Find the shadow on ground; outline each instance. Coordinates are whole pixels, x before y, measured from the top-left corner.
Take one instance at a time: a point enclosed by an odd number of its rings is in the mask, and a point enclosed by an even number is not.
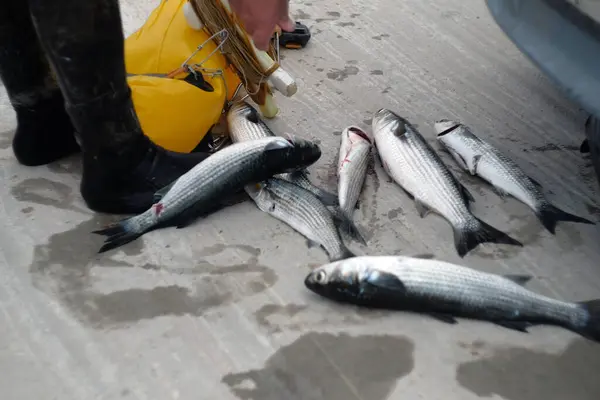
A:
[[[491,355],[478,360],[462,363],[457,370],[457,380],[460,385],[481,397],[491,397],[495,394],[506,400],[596,400],[600,398],[600,382],[599,378],[600,364],[600,347],[584,340],[575,340],[562,352],[557,354],[547,353],[519,347],[490,350]],[[485,345],[480,343],[478,347],[478,353],[486,353]]]
[[[386,400],[395,387],[397,380],[409,374],[414,366],[413,354],[414,346],[410,340],[402,336],[366,335],[353,337],[346,334],[337,335],[313,332],[303,335],[291,344],[280,349],[269,358],[262,369],[226,375],[222,379],[241,400],[344,400],[355,398],[374,400]]]

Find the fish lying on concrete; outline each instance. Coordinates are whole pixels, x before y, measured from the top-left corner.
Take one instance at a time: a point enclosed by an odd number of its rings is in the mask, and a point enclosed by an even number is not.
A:
[[[293,171],[310,165],[319,159],[321,152],[317,144],[298,138],[269,137],[231,145],[213,154],[197,165],[170,185],[155,194],[156,203],[144,213],[125,219],[111,226],[94,232],[108,237],[99,252],[101,253],[133,241],[145,233],[155,229],[171,226],[179,228],[185,227],[199,216],[207,213],[224,197],[243,189],[249,183],[262,181],[271,177],[275,174]]]
[[[262,138],[276,136],[261,118],[257,110],[244,101],[233,103],[227,114],[227,121],[231,138],[234,143]],[[325,190],[314,185],[308,178],[309,173],[306,169],[303,169],[289,173],[282,174],[278,177],[294,183],[315,194],[325,205],[334,206],[338,204],[337,196]]]
[[[309,246],[317,245],[322,247],[328,254],[331,261],[339,260],[355,256],[344,244],[337,229],[344,217],[342,214],[335,215],[311,192],[288,181],[282,179],[272,178],[262,183],[246,186],[246,191],[254,201],[259,209],[287,224],[307,238]]]
[[[333,300],[368,307],[412,311],[427,314],[444,322],[457,323],[456,317],[484,320],[515,330],[526,332],[528,327],[536,325],[554,325],[568,329],[594,341],[600,341],[600,300],[575,303],[556,300],[533,292],[523,286],[531,277],[516,275],[496,275],[449,263],[431,259],[396,256],[361,256],[327,264],[312,271],[305,279],[305,286],[314,293]]]
[[[405,119],[386,109],[380,109],[373,118],[373,134],[384,168],[391,178],[403,188],[414,200],[420,216],[424,217],[431,210],[443,216],[453,226],[455,245],[459,256],[463,257],[481,243],[490,242],[522,246],[520,242],[475,217],[469,209],[469,201],[474,201],[473,197],[464,186],[460,184],[440,158],[417,130]]]
[[[371,144],[371,140],[366,132],[355,126],[349,126],[343,130],[341,137],[341,142],[338,163],[338,199],[340,212],[345,216],[345,221],[353,222],[353,214],[365,181],[367,169],[370,158]],[[342,230],[350,234],[355,237],[360,237],[362,242],[365,242],[355,226],[353,224],[348,226],[343,226]]]
[[[526,174],[518,165],[490,144],[480,139],[467,126],[450,120],[444,119],[434,123],[438,140],[462,168],[472,175],[477,175],[492,185],[497,193],[502,196],[509,194],[530,207],[535,213],[547,230],[554,234],[557,221],[568,221],[589,224],[594,223],[584,218],[570,214],[552,205],[545,196],[540,185]]]

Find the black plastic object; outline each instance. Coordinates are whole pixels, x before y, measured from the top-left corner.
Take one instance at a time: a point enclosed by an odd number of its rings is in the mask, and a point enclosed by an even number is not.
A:
[[[189,83],[198,88],[204,91],[209,92],[214,92],[214,89],[210,83],[205,80],[201,72],[194,71],[189,74],[184,80],[185,82]]]
[[[304,48],[307,44],[311,38],[311,34],[309,28],[305,25],[299,22],[295,22],[295,28],[293,32],[288,32],[282,31],[279,37],[279,46],[291,49],[295,49]]]

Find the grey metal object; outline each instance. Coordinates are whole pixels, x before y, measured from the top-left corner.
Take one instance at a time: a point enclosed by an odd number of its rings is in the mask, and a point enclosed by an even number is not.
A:
[[[552,79],[575,101],[593,115],[600,116],[600,26],[599,19],[594,20],[588,15],[596,15],[583,12],[572,4],[563,0],[486,0],[488,9],[498,25],[523,53],[527,56],[547,75]]]

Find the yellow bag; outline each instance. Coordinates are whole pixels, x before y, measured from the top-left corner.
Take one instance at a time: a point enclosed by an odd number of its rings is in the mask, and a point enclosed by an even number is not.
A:
[[[181,152],[191,152],[200,142],[213,125],[219,121],[224,106],[231,98],[240,82],[238,77],[228,65],[227,60],[218,50],[207,59],[217,48],[213,40],[206,42],[210,36],[204,31],[193,30],[187,23],[182,8],[187,0],[163,0],[140,29],[128,37],[125,42],[125,59],[128,78],[136,111],[145,134],[157,144],[169,150]],[[204,80],[215,90],[206,91],[183,80],[190,74],[186,71],[170,74],[179,69],[184,61],[190,57],[203,42],[205,46],[189,60],[189,64],[202,63],[202,68],[211,71],[216,71],[217,75],[203,73]]]

